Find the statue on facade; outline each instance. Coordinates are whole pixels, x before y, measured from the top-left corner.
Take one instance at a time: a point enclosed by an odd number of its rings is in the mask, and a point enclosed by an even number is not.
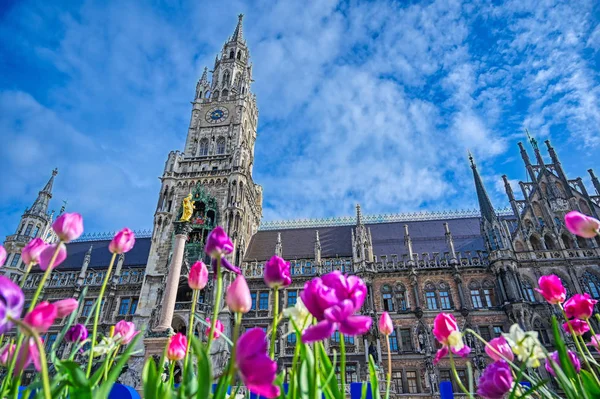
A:
[[[191,192],[188,196],[183,199],[183,203],[182,204],[183,210],[182,215],[180,219],[180,221],[190,221],[192,215],[194,210],[194,205],[192,201],[192,195]]]

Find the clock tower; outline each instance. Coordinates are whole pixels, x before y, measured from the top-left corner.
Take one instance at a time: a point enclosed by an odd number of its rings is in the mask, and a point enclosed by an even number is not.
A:
[[[170,151],[160,180],[161,187],[154,219],[153,233],[144,283],[135,322],[148,326],[148,330],[162,330],[169,327],[185,333],[191,296],[186,277],[189,268],[197,260],[209,261],[203,251],[208,233],[217,225],[222,226],[234,242],[234,250],[227,260],[239,266],[251,237],[257,230],[262,216],[262,188],[253,181],[252,174],[258,115],[255,95],[251,92],[252,72],[249,50],[243,37],[241,14],[235,30],[216,57],[212,71],[205,69],[196,86],[184,151]],[[191,194],[193,209],[189,223],[179,223],[182,217],[182,200]],[[210,285],[201,295],[204,306],[199,309],[208,309],[214,300]],[[193,328],[201,329],[200,325]]]

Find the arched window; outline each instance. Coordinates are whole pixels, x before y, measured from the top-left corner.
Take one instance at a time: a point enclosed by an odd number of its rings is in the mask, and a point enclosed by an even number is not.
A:
[[[225,139],[221,137],[217,140],[217,154],[224,154],[225,152]]]
[[[26,230],[25,231],[25,236],[30,236],[31,233],[33,228],[33,223],[29,223],[27,226]]]
[[[394,305],[391,286],[385,285],[381,287],[382,295],[382,299],[383,307],[384,311],[394,311]]]
[[[36,226],[33,232],[32,237],[36,238],[39,232],[40,228],[40,227],[41,226],[37,225]]]
[[[534,323],[534,329],[538,334],[538,338],[543,345],[547,345],[551,343],[550,342],[549,337],[547,332],[548,328],[544,326],[540,320],[536,320]]]
[[[208,152],[209,144],[207,139],[203,139],[200,141],[198,155],[200,156],[204,156],[208,155]]]
[[[525,249],[523,243],[520,241],[516,241],[515,244],[515,250],[518,252],[524,251]]]
[[[402,284],[397,284],[394,289],[395,292],[396,302],[400,311],[404,311],[409,310],[409,306],[408,299],[405,286]]]
[[[430,283],[426,283],[425,286],[425,296],[426,300],[427,308],[431,310],[436,310],[439,308],[436,290],[434,284]]]
[[[471,300],[474,309],[478,309],[490,307],[495,306],[494,284],[490,281],[487,280],[483,282],[483,285],[479,285],[476,281],[472,281],[469,285]]]
[[[227,98],[229,94],[227,89],[224,89],[222,92],[222,98],[225,99]]]
[[[600,299],[600,279],[596,275],[589,272],[585,272],[582,277],[583,282],[584,286],[584,292],[588,293],[595,299]]]
[[[561,238],[566,249],[570,249],[574,248],[574,243],[572,238],[568,233],[564,232],[561,236]]]
[[[205,93],[205,97],[207,100],[210,96],[211,93],[208,89]]]
[[[227,85],[226,86],[230,85],[230,75],[229,71],[225,71],[223,77],[223,85]]]
[[[536,235],[532,235],[529,239],[533,250],[544,250],[544,248],[541,242],[537,236]]]
[[[552,250],[556,249],[556,247],[552,238],[549,234],[544,235],[544,239],[545,245],[547,249]]]
[[[241,50],[238,50],[237,57],[238,60],[241,60],[242,53]]]
[[[529,279],[524,278],[522,281],[522,294],[525,300],[529,302],[537,302],[534,293],[533,285]]]
[[[580,199],[579,201],[579,205],[581,212],[587,215],[589,215],[591,214],[591,210],[590,209],[587,202],[583,199]]]
[[[587,239],[583,237],[577,236],[577,241],[579,248],[580,248],[584,249],[589,248],[588,240]]]
[[[543,215],[542,210],[540,205],[538,202],[534,201],[532,204],[533,208],[533,212],[535,216],[539,218],[544,216]]]
[[[213,95],[213,99],[216,100],[220,99],[219,98],[219,91],[217,90],[215,91],[214,91]]]
[[[234,55],[234,50],[231,50],[229,54],[229,58],[232,59],[234,58],[235,54]]]
[[[450,292],[449,286],[444,282],[440,282],[439,287],[438,294],[439,302],[441,309],[446,310],[452,309],[452,298]]]

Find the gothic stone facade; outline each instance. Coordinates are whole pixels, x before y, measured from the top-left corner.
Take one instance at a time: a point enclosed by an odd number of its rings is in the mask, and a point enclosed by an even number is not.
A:
[[[181,273],[169,295],[176,295],[171,328],[186,333],[192,297],[185,278],[189,266],[202,255],[207,234],[216,224],[224,227],[236,245],[230,261],[240,265],[252,291],[253,307],[244,319],[244,327],[267,327],[272,321],[273,298],[261,280],[264,264],[275,253],[292,262],[293,282],[280,296],[280,308],[294,305],[306,280],[333,270],[359,275],[368,283],[368,298],[363,311],[377,319],[384,310],[391,313],[395,326],[391,347],[393,362],[393,391],[395,395],[430,396],[438,391],[439,380],[451,380],[447,360],[434,367],[432,361],[437,347],[431,331],[434,316],[441,311],[453,312],[462,328],[471,327],[487,339],[498,335],[514,323],[539,332],[543,344],[553,345],[548,322],[553,311],[533,290],[539,276],[553,273],[560,276],[570,292],[587,292],[600,299],[600,239],[575,238],[564,228],[563,215],[572,208],[596,217],[600,215],[600,184],[593,171],[589,171],[597,195],[589,195],[581,179],[568,179],[550,142],[545,142],[550,162],[545,161],[535,140],[530,140],[536,160],[532,163],[524,146],[519,143],[529,182],[519,182],[523,199],[517,199],[503,175],[511,211],[495,212],[472,158],[471,163],[480,212],[374,216],[362,214],[358,205],[355,218],[261,223],[263,189],[252,180],[258,113],[255,97],[251,90],[252,67],[240,20],[215,61],[210,82],[206,69],[198,82],[192,106],[190,125],[184,150],[169,152],[163,173],[152,233],[139,236],[134,250],[119,257],[102,309],[101,332],[121,319],[132,320],[145,331],[146,343],[165,332],[156,332],[165,295],[167,278],[174,262],[175,225],[181,216],[181,200],[191,192],[195,211],[186,231]],[[43,291],[43,299],[52,300],[87,292],[78,315],[78,322],[89,322],[88,316],[109,262],[108,237],[87,236],[68,245],[68,258],[55,272]],[[3,273],[18,281],[25,272],[19,250],[34,236],[54,240],[50,227],[54,214],[48,212],[56,170],[31,207],[26,210],[14,235],[8,236],[4,243],[10,255]],[[388,355],[375,326],[365,337],[345,337],[348,350],[347,382],[365,379],[369,354],[381,364]],[[283,322],[277,336],[278,362],[283,369],[290,365],[296,341]],[[148,352],[140,340],[141,355],[134,356],[120,381],[139,387],[142,363]],[[211,283],[199,296],[199,310],[206,317],[216,297]],[[476,342],[469,342],[474,348],[470,356],[478,374],[486,365],[483,348]],[[216,367],[222,367],[229,356],[226,345],[216,345],[213,354]],[[26,295],[31,296],[42,274],[33,271],[25,283]],[[47,347],[52,345],[62,325],[56,325],[45,336]],[[229,331],[233,317],[224,307],[219,317]],[[337,333],[326,344],[329,349],[340,347]],[[205,328],[200,324],[193,327],[196,335],[203,336]],[[464,362],[459,361],[462,376],[466,371]]]

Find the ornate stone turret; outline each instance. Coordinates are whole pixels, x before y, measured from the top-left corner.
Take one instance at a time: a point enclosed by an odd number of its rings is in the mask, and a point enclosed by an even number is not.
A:
[[[409,262],[414,262],[414,254],[412,244],[412,240],[409,233],[408,225],[406,223],[404,226],[404,244],[407,251],[408,255]]]
[[[321,245],[319,236],[319,232],[317,229],[315,232],[314,255],[315,255],[315,263],[316,261],[319,265],[321,261]]]
[[[367,266],[367,263],[372,264],[374,259],[372,240],[370,230],[363,224],[361,210],[359,203],[356,206],[356,227],[352,231],[353,257],[356,271],[362,270],[366,270]]]
[[[87,272],[88,267],[90,263],[93,247],[93,243],[86,252],[82,266],[77,280],[77,286],[81,288],[84,284]]]
[[[282,245],[281,234],[279,231],[277,234],[277,240],[275,248],[275,255],[280,256],[278,257],[283,257],[283,252]]]

